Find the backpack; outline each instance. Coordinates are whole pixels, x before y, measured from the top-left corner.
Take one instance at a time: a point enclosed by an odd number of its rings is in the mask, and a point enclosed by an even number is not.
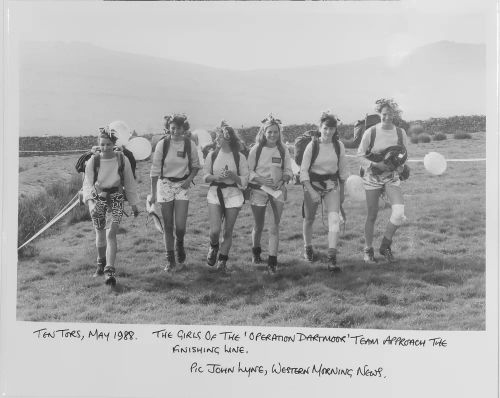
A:
[[[89,159],[100,152],[99,150],[90,150],[81,155],[78,159],[75,165],[75,168],[78,173],[84,173],[86,165]],[[130,163],[134,179],[136,178],[135,172],[136,168],[136,161],[132,152],[125,148],[122,150],[115,148],[115,153],[120,153],[128,158]],[[94,160],[94,174],[97,179],[95,171],[95,158]],[[99,163],[100,160],[96,161]],[[119,161],[120,163],[120,158]]]
[[[309,167],[309,171],[317,157],[319,153],[319,143],[317,137],[319,137],[319,132],[312,130],[305,133],[299,137],[295,141],[295,154],[294,159],[297,164],[301,165],[305,149],[309,143],[309,142],[313,141],[312,154],[311,162]],[[332,141],[337,157],[337,166],[339,165],[340,159],[340,145],[337,132],[333,138],[332,136]]]
[[[184,137],[184,145],[183,158],[188,157],[188,168],[190,174],[192,170],[191,138]],[[163,171],[164,165],[165,160],[168,152],[171,140],[171,135],[167,135],[161,139],[164,141],[163,145],[163,149],[161,165],[161,174],[160,178],[163,179],[164,177]]]
[[[279,151],[281,159],[281,170],[283,171],[285,167],[285,150],[282,145],[277,145],[277,147]],[[255,171],[257,167],[259,161],[263,146],[258,144],[257,145],[256,154],[254,170]]]
[[[353,136],[352,140],[342,142],[346,148],[357,148],[359,145],[363,136],[364,132],[371,127],[381,122],[380,116],[377,114],[373,114],[369,115],[367,114],[364,120],[359,120],[355,123],[354,128]]]
[[[220,151],[220,147],[218,148],[217,148],[212,152],[211,163],[211,173],[212,175],[214,171],[213,169],[215,161]],[[239,166],[240,158],[240,153],[237,151],[233,151],[233,155],[237,170],[237,173],[239,176],[240,172]]]

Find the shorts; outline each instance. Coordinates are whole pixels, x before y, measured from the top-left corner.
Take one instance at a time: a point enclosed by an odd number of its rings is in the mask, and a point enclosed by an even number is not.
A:
[[[235,187],[228,187],[226,188],[222,188],[222,192],[226,209],[227,208],[239,208],[243,206],[244,202],[244,197],[242,192],[239,188]],[[213,204],[220,205],[219,199],[217,195],[217,186],[210,186],[207,195],[207,200],[209,204]]]
[[[188,189],[181,188],[181,186],[185,181],[172,182],[165,178],[163,179],[159,179],[157,187],[157,202],[161,203],[170,202],[174,200],[189,200]]]
[[[267,205],[271,199],[275,200],[277,202],[284,203],[286,200],[286,189],[284,186],[282,189],[282,194],[277,198],[275,198],[263,191],[259,189],[251,189],[250,194],[250,204],[253,206],[259,206],[263,207]]]
[[[380,174],[374,174],[372,168],[370,167],[365,170],[363,178],[363,182],[365,190],[371,190],[382,189],[388,185],[392,186],[399,187],[401,182],[399,176],[399,175],[396,171],[390,172],[384,172]]]
[[[91,198],[94,202],[96,204],[90,213],[94,228],[98,230],[109,229],[112,223],[119,224],[122,218],[124,209],[124,194],[119,192],[115,193],[108,193],[109,197],[109,205],[105,199],[98,195],[94,189],[91,194]]]

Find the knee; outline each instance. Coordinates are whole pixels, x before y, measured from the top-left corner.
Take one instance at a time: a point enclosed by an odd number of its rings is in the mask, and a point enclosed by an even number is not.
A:
[[[328,215],[328,228],[329,232],[336,233],[340,232],[340,217],[338,213],[336,212],[329,212]]]
[[[264,225],[260,223],[255,223],[254,227],[254,231],[257,233],[262,233],[263,231]]]
[[[179,236],[184,236],[186,231],[184,227],[180,228],[176,228],[176,235]]]
[[[375,223],[378,213],[378,208],[368,208],[367,221],[367,222],[371,223]]]
[[[220,233],[220,229],[211,229],[210,232],[210,237],[212,241],[215,241],[219,239]]]
[[[404,213],[404,205],[400,204],[395,204],[393,205],[392,206],[392,212],[390,217],[390,221],[393,225],[398,226],[402,225],[406,220],[406,217]]]
[[[226,240],[226,241],[232,238],[232,231],[230,230],[224,230],[224,240]]]
[[[314,222],[314,217],[309,218],[306,216],[307,217],[303,219],[303,222],[306,227],[312,227],[312,226]]]

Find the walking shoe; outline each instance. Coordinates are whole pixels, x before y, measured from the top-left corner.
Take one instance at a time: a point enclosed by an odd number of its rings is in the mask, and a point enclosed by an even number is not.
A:
[[[166,264],[164,270],[168,272],[173,270],[176,266],[175,255],[173,250],[171,251],[167,251],[166,256]]]
[[[276,273],[277,263],[277,256],[271,256],[271,254],[268,258],[268,268],[271,273]]]
[[[341,268],[337,265],[336,251],[330,251],[329,249],[328,258],[328,271],[332,272],[333,273],[339,273],[341,272]]]
[[[96,277],[104,275],[104,268],[106,265],[106,258],[97,258],[97,267],[95,272],[92,277]]]
[[[209,266],[213,266],[215,265],[217,261],[217,257],[219,249],[219,243],[215,244],[217,245],[212,245],[211,243],[207,254],[207,263]]]
[[[392,241],[388,239],[384,236],[382,240],[382,242],[379,251],[380,254],[385,257],[386,261],[390,263],[394,262],[394,257],[392,253],[391,246]]]
[[[219,254],[218,259],[217,266],[217,270],[222,273],[226,273],[227,271],[227,267],[226,262],[227,264],[228,257],[227,255]]]
[[[186,253],[184,247],[184,242],[179,240],[177,240],[176,243],[176,248],[177,262],[180,264],[184,263],[186,259]]]
[[[261,264],[262,262],[261,254],[262,250],[261,247],[252,247],[252,263],[257,264]]]
[[[312,246],[305,246],[304,258],[309,262],[313,262],[314,260],[314,254]]]
[[[374,254],[374,250],[373,247],[369,247],[364,249],[364,262],[367,263],[377,263],[377,261]]]
[[[106,266],[103,271],[105,276],[105,283],[106,285],[115,286],[116,284],[115,272],[115,268],[111,266]]]

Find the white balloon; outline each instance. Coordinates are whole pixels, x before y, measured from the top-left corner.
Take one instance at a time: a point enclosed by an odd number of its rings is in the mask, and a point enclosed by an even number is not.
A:
[[[444,173],[447,167],[447,163],[445,157],[439,153],[435,152],[431,152],[424,156],[424,166],[426,170],[430,173],[434,175],[440,175]]]
[[[121,121],[114,121],[109,124],[109,129],[115,131],[115,134],[118,139],[116,143],[117,146],[122,146],[126,145],[130,138],[131,133],[131,129],[130,128],[125,122]]]
[[[197,129],[192,132],[192,135],[194,135],[198,137],[198,146],[201,148],[213,142],[211,135],[205,130],[201,129]]]
[[[358,175],[350,175],[347,179],[345,185],[346,190],[348,194],[353,200],[357,201],[361,201],[365,200],[365,191],[363,183],[363,179]]]
[[[137,137],[130,140],[125,146],[129,150],[133,153],[135,160],[145,160],[150,156],[152,149],[151,143],[146,138],[142,137]]]

